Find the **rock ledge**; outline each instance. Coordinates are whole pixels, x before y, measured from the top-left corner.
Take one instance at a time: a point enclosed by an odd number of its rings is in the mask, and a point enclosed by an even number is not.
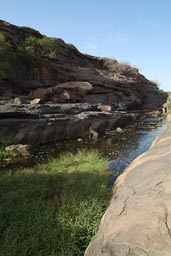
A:
[[[171,170],[171,115],[168,115],[165,129],[159,137],[155,140],[150,149],[132,162],[121,176],[119,176],[115,183],[113,195],[110,205],[102,219],[99,230],[91,242],[85,253],[85,256],[131,256],[135,255],[140,256],[167,256],[171,255]]]

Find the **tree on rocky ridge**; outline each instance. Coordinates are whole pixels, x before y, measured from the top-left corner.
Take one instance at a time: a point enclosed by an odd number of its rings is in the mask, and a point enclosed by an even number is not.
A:
[[[25,48],[26,52],[33,56],[38,56],[38,55],[50,57],[48,58],[53,59],[57,58],[57,46],[53,39],[46,37],[39,39],[35,37],[31,36],[27,38],[26,37],[25,44]]]

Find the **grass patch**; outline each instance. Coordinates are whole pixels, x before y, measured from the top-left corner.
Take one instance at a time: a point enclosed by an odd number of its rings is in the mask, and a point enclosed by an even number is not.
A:
[[[0,253],[4,256],[76,256],[83,255],[86,248],[90,240],[97,230],[102,216],[108,205],[111,194],[107,187],[109,173],[107,171],[107,161],[99,157],[95,151],[80,151],[74,155],[70,153],[62,155],[57,159],[53,159],[45,164],[40,164],[32,168],[19,170],[15,172],[9,170],[0,174]]]
[[[14,158],[18,156],[19,154],[16,152],[8,152],[2,149],[0,149],[0,161],[2,161],[8,158]]]

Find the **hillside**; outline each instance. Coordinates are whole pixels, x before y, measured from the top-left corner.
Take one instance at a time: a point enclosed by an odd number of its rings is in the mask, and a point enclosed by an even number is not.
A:
[[[113,110],[118,110],[154,108],[159,107],[165,102],[166,94],[159,90],[155,83],[148,81],[144,76],[139,73],[138,69],[134,68],[127,64],[121,63],[114,59],[95,57],[82,54],[72,44],[66,44],[63,40],[56,38],[49,38],[44,36],[34,29],[12,25],[4,21],[0,21],[0,43],[1,49],[0,53],[1,58],[0,69],[0,93],[1,99],[12,99],[23,96],[30,99],[41,98],[42,102],[59,103],[73,102],[86,103],[98,103],[110,105]],[[75,81],[88,82],[92,85],[83,84],[61,84]]]
[[[162,91],[152,82],[139,73],[138,69],[134,68],[127,64],[120,63],[114,59],[95,57],[82,54],[72,45],[66,44],[63,40],[55,38],[49,38],[30,28],[15,26],[0,20],[0,144],[4,145],[18,143],[36,145],[67,139],[71,139],[83,137],[97,137],[108,129],[115,130],[118,126],[122,127],[132,121],[145,110],[160,110],[168,95]],[[127,113],[128,110],[132,112]]]

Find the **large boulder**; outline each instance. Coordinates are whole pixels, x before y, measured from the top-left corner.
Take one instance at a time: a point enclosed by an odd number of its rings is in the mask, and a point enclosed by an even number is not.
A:
[[[53,95],[53,90],[50,88],[45,88],[47,89],[43,88],[39,88],[35,90],[30,93],[29,96],[33,98],[33,99],[37,98],[45,101],[50,100]]]
[[[83,96],[88,93],[88,92],[92,90],[92,85],[88,82],[82,82],[76,81],[78,82],[73,81],[71,82],[70,82],[59,84],[53,89],[56,90],[54,89],[58,90],[61,89],[71,91],[75,93],[76,95]]]

